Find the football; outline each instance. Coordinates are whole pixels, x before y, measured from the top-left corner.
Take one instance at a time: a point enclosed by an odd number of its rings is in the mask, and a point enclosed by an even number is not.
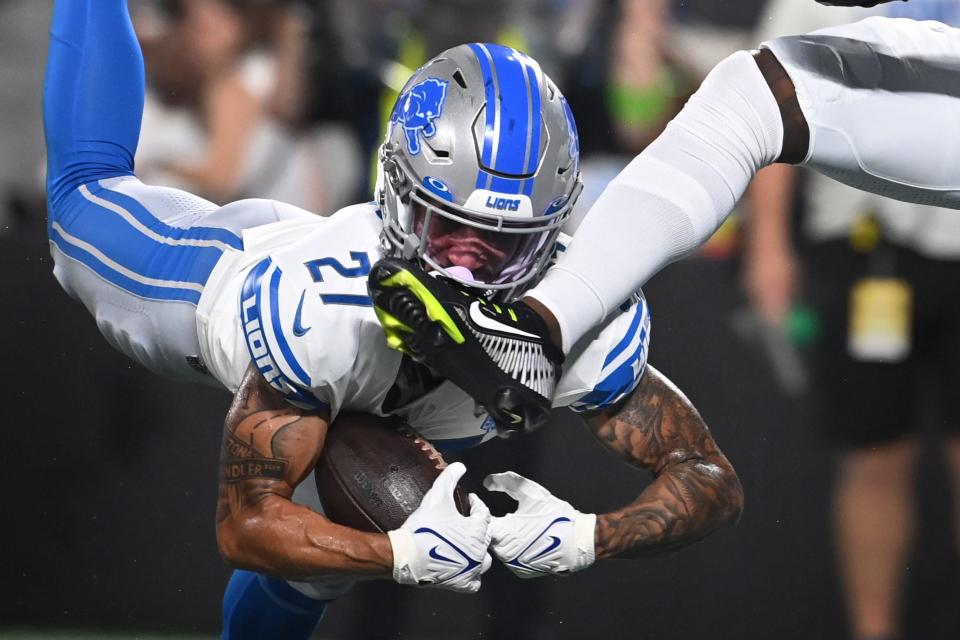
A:
[[[368,532],[385,532],[398,528],[416,508],[446,464],[441,455],[432,445],[399,419],[392,417],[382,418],[368,414],[346,413],[339,415],[329,429],[322,454],[317,463],[315,475],[318,493],[326,516],[333,522]],[[455,504],[461,513],[468,515],[468,500],[458,486],[454,496]]]

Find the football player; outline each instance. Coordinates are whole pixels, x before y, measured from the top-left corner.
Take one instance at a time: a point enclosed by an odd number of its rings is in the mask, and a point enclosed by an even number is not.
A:
[[[49,235],[55,275],[66,291],[86,305],[109,343],[153,371],[179,379],[221,385],[235,393],[223,430],[217,534],[221,554],[236,568],[224,598],[224,638],[307,638],[330,601],[361,577],[468,592],[476,591],[493,552],[520,576],[563,575],[586,568],[599,558],[652,554],[686,545],[737,519],[743,501],[738,478],[690,402],[656,370],[646,366],[650,313],[640,293],[631,293],[605,325],[571,351],[568,372],[555,385],[552,370],[542,372],[537,392],[586,415],[599,439],[623,460],[651,471],[656,478],[633,502],[609,514],[584,514],[524,477],[508,473],[487,478],[488,489],[508,492],[520,502],[517,512],[494,520],[478,497],[472,495],[470,517],[455,511],[451,490],[465,468],[450,464],[403,527],[382,535],[342,527],[292,500],[293,489],[313,470],[329,426],[342,409],[400,416],[444,451],[479,443],[495,435],[494,423],[462,390],[387,346],[365,284],[372,265],[386,255],[419,259],[463,294],[493,290],[505,302],[535,280],[559,249],[559,230],[580,190],[576,131],[564,98],[532,59],[514,50],[496,45],[461,45],[431,60],[410,79],[396,104],[380,159],[382,177],[375,202],[348,207],[327,219],[269,200],[246,200],[220,206],[181,191],[141,184],[132,171],[145,92],[142,59],[125,0],[56,0],[43,105],[48,152]],[[495,327],[502,307],[495,300],[474,311],[474,321]],[[540,357],[519,349],[516,358]],[[383,323],[396,317],[381,310]]]
[[[872,17],[861,22],[762,43],[757,51],[738,51],[717,65],[666,130],[610,183],[577,229],[577,241],[521,300],[498,306],[497,325],[474,322],[470,309],[483,302],[426,275],[418,264],[390,261],[373,270],[369,287],[379,307],[396,312],[384,326],[391,344],[405,350],[469,392],[499,421],[533,429],[545,418],[551,400],[540,392],[543,372],[558,371],[564,354],[662,266],[687,254],[712,235],[729,214],[757,171],[774,162],[806,165],[853,187],[912,202],[960,209],[960,136],[955,135],[960,107],[960,31],[938,22]],[[521,362],[511,359],[512,349],[524,349],[539,356]],[[435,319],[442,318],[457,332],[448,331]],[[831,4],[878,4],[860,1]]]

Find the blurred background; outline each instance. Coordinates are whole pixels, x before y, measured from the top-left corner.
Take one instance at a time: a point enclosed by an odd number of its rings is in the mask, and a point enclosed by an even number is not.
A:
[[[744,483],[747,507],[739,525],[667,558],[604,562],[572,578],[518,581],[498,566],[486,575],[481,594],[470,597],[371,583],[359,586],[329,609],[318,638],[638,638],[948,639],[960,637],[957,512],[960,481],[960,214],[871,198],[787,167],[761,173],[739,210],[698,254],[668,268],[644,287],[655,318],[650,361],[676,382],[698,406]],[[136,170],[145,182],[177,186],[222,203],[249,196],[279,198],[326,216],[346,204],[370,199],[373,158],[390,105],[411,70],[446,47],[467,41],[496,41],[523,49],[536,57],[569,98],[579,126],[586,188],[577,209],[579,219],[609,179],[660,132],[716,61],[761,40],[859,19],[865,11],[823,8],[810,0],[130,0],[147,62],[149,91]],[[60,290],[52,276],[45,232],[41,95],[51,1],[0,0],[0,258],[2,265],[5,435],[0,452],[6,487],[0,524],[0,638],[213,637],[218,633],[221,595],[229,572],[216,553],[214,521],[219,435],[228,394],[159,380],[110,349],[83,308]],[[648,479],[611,459],[575,417],[558,413],[552,426],[522,440],[496,441],[462,455],[476,487],[486,473],[510,468],[536,479],[583,511],[606,511],[632,500]],[[876,11],[960,23],[956,1],[913,0]],[[486,493],[496,514],[512,506]]]

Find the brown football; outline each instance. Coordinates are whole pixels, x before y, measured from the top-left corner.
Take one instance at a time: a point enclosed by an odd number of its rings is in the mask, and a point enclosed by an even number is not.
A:
[[[346,413],[338,416],[328,431],[323,451],[316,467],[317,490],[326,516],[334,522],[357,529],[372,532],[385,532],[398,528],[416,508],[446,464],[441,455],[430,443],[397,418],[381,418],[368,414]],[[453,497],[460,513],[468,514],[467,498],[458,486]]]

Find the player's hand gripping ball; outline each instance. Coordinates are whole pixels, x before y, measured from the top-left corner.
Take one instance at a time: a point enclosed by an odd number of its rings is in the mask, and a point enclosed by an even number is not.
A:
[[[467,517],[458,512],[451,498],[453,489],[466,470],[462,463],[456,462],[445,469],[425,496],[420,506],[400,528],[388,532],[393,552],[393,579],[401,584],[441,588],[463,593],[474,593],[480,589],[482,576],[491,566],[492,558],[488,550],[491,542],[491,514],[485,504],[474,494],[469,495],[471,514]]]
[[[475,494],[469,495],[469,506],[457,483],[466,470],[460,462],[447,466],[442,457],[428,442],[398,420],[361,414],[346,414],[339,417],[330,428],[316,471],[317,489],[329,520],[357,529],[388,534],[393,552],[393,579],[401,584],[435,587],[465,593],[475,593],[480,587],[482,574],[491,567],[492,559],[488,552],[490,512]]]

